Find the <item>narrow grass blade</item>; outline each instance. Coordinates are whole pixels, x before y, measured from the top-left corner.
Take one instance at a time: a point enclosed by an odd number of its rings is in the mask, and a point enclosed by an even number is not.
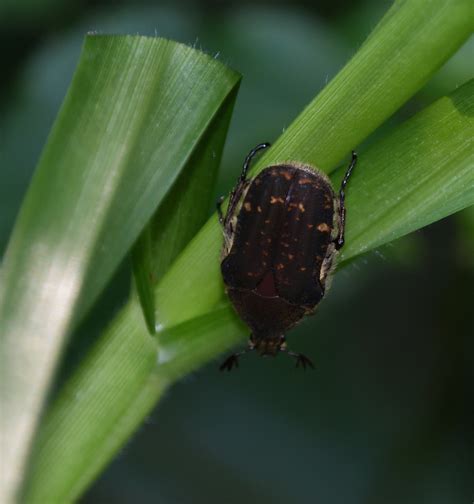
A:
[[[157,283],[178,255],[205,222],[208,216],[216,178],[235,99],[235,93],[231,93],[205,134],[179,178],[160,206],[134,248],[132,253],[136,288],[150,333],[154,335],[156,327],[154,303],[154,290]]]
[[[0,485],[0,502],[10,502],[21,483],[26,457],[51,377],[66,336],[89,308],[176,180],[228,96],[235,90],[240,77],[214,59],[181,44],[157,38],[88,36],[73,81],[49,138],[23,205],[4,259],[0,291],[1,350],[0,355],[2,408],[9,413],[1,416],[2,481]]]
[[[348,198],[348,213],[347,246],[343,251],[341,259],[345,260],[377,247],[474,204],[474,153],[473,146],[474,124],[474,80],[471,80],[447,97],[441,99],[399,127],[394,132],[375,144],[361,157],[352,181]],[[343,168],[332,175],[336,185],[343,177]]]
[[[256,166],[256,171],[275,161],[290,160],[300,160],[316,166],[325,171],[331,171],[354,149],[422,87],[429,79],[471,35],[474,29],[474,19],[471,0],[395,0],[392,6],[353,57],[325,88],[312,101],[277,140],[273,146]]]
[[[141,316],[141,309],[135,297],[130,302],[108,329],[97,345],[65,388],[48,414],[35,447],[31,474],[22,502],[68,502],[76,500],[147,415],[165,390],[174,380],[200,363],[213,357],[217,351],[224,351],[230,342],[237,343],[243,328],[228,307],[188,322],[165,333],[158,352],[155,339],[150,338]],[[226,337],[222,338],[221,330],[225,327]],[[210,337],[213,344],[208,345]]]
[[[132,261],[134,284],[134,293],[137,295],[141,305],[148,330],[150,334],[156,333],[156,326],[154,314],[154,305],[155,307],[154,292],[153,263],[151,237],[151,226],[147,225],[134,246],[132,252]]]

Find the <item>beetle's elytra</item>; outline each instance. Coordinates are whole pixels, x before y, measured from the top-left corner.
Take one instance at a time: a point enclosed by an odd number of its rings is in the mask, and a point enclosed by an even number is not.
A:
[[[229,357],[219,368],[229,370],[238,365],[238,356],[255,349],[262,355],[277,355],[281,350],[296,358],[296,366],[313,366],[310,360],[301,354],[288,351],[285,340],[285,333],[306,315],[313,314],[327,289],[329,276],[335,264],[335,256],[343,245],[345,221],[344,190],[357,161],[357,154],[352,152],[352,159],[336,196],[329,179],[324,173],[312,167],[298,163],[288,162],[267,167],[253,178],[247,180],[247,173],[251,159],[259,151],[268,147],[269,143],[262,143],[252,150],[246,158],[240,178],[230,197],[225,217],[220,209],[222,198],[218,203],[219,218],[224,230],[221,269],[227,293],[236,311],[251,330],[248,348]]]

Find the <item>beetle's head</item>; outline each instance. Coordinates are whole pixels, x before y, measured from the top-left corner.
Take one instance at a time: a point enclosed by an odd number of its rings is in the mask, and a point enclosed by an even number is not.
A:
[[[249,341],[249,350],[257,350],[261,356],[276,356],[280,350],[286,351],[286,347],[285,336],[281,334],[273,336],[260,337],[252,335]]]
[[[276,356],[281,351],[288,353],[288,355],[296,359],[296,367],[302,366],[304,369],[308,366],[313,368],[312,361],[302,354],[293,352],[288,350],[286,345],[285,336],[280,334],[274,337],[267,335],[263,336],[252,334],[249,340],[248,348],[238,353],[232,355],[225,360],[220,367],[220,371],[225,370],[229,371],[234,367],[238,367],[238,358],[242,355],[250,351],[257,350],[261,356]]]

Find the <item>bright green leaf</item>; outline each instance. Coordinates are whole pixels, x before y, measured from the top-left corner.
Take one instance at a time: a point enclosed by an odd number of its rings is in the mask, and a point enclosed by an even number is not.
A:
[[[192,371],[244,337],[248,333],[228,305],[214,308],[223,298],[223,286],[219,271],[219,253],[223,236],[214,216],[184,250],[158,285],[156,293],[156,320],[165,327],[158,335],[158,348],[148,345],[147,331],[139,315],[140,309],[133,298],[109,328],[91,354],[59,396],[45,420],[36,448],[26,495],[27,503],[46,498],[62,501],[77,498],[143,419],[165,388],[180,376]],[[294,159],[315,164],[329,171],[362,140],[412,95],[469,35],[470,4],[465,0],[435,1],[429,2],[396,2],[374,33],[346,67],[308,107],[255,167],[254,173],[270,162]],[[457,192],[460,186],[456,182],[449,195],[449,202],[444,196],[445,178],[439,175],[445,170],[468,185],[470,181],[465,171],[467,151],[461,147],[472,126],[472,117],[467,121],[465,111],[472,107],[472,95],[469,84],[408,122],[361,154],[360,161],[348,191],[348,239],[344,259],[449,213],[473,201],[469,193]],[[425,208],[401,183],[405,178],[416,184],[428,178],[428,169],[437,174],[430,183],[430,205]],[[400,189],[402,200],[380,197],[380,172],[384,172],[394,186]],[[126,383],[127,375],[122,371],[123,359],[130,360],[130,354],[138,370],[125,369],[132,375],[130,388]],[[435,128],[447,120],[453,127],[454,134],[437,136]],[[421,162],[420,158],[433,150],[448,157],[430,156],[431,164]],[[370,220],[374,196],[377,200],[378,219]],[[398,149],[398,143],[412,148],[409,154]],[[103,374],[101,365],[106,360],[111,363]],[[407,135],[423,140],[422,144],[410,141]],[[464,103],[464,111],[460,112],[454,103]],[[411,207],[414,200],[418,204],[416,216]],[[384,219],[384,209],[391,213],[391,219]],[[333,179],[338,183],[341,173],[336,172]],[[414,170],[418,178],[410,178],[410,170]],[[453,148],[457,158],[451,158],[449,154]],[[124,383],[122,394],[116,383]],[[366,245],[363,230],[368,230]],[[133,332],[132,341],[125,336]],[[377,191],[368,193],[365,188]]]
[[[474,164],[473,151],[474,119],[474,80],[471,80],[447,97],[441,99],[399,127],[394,132],[378,142],[362,155],[352,180],[348,200],[349,223],[346,234],[347,246],[343,250],[342,261],[372,249],[474,204]],[[343,169],[337,171],[332,177],[334,181],[339,181],[343,175]]]
[[[159,351],[145,342],[146,331],[137,314],[139,310],[133,299],[106,333],[102,341],[61,394],[47,418],[38,444],[27,501],[44,498],[63,500],[76,498],[149,412],[163,390],[176,379],[194,370],[247,336],[249,332],[228,305],[164,330],[159,335]],[[363,153],[347,192],[348,226],[344,260],[352,257],[474,202],[474,187],[470,141],[474,124],[474,96],[472,80],[448,97],[443,98],[402,125]],[[129,373],[133,385],[117,393],[117,383],[126,383]],[[130,355],[134,355],[134,362],[146,369],[132,370],[128,368]],[[436,136],[441,124],[453,134]],[[334,184],[339,183],[343,170],[333,175]],[[184,298],[187,292],[179,290]],[[456,181],[446,185],[446,180]],[[426,197],[428,205],[422,205]],[[210,259],[203,257],[204,264]],[[128,414],[122,419],[124,410]]]
[[[22,479],[24,465],[40,411],[65,338],[91,306],[185,166],[223,105],[229,107],[240,77],[214,59],[187,46],[157,38],[88,36],[73,81],[49,138],[21,210],[3,261],[0,300],[1,348],[0,355],[2,407],[9,412],[1,417],[3,471],[0,489],[0,502],[10,501]]]
[[[217,173],[230,120],[235,94],[230,94],[228,102],[216,116],[179,178],[158,209],[133,250],[133,264],[137,289],[150,333],[155,333],[154,288],[176,257],[205,222],[209,214],[210,201],[212,197]]]

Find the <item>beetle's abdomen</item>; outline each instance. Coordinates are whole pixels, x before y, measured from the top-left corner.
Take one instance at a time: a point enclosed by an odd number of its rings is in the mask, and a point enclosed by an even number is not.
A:
[[[251,183],[237,217],[232,246],[221,266],[225,284],[229,287],[240,290],[248,290],[264,298],[279,298],[291,304],[310,308],[316,305],[324,294],[324,285],[320,285],[319,278],[322,264],[332,239],[334,208],[334,194],[328,178],[309,169],[283,165],[265,168]]]
[[[273,298],[262,297],[252,290],[228,288],[227,293],[235,309],[244,322],[250,327],[252,334],[256,335],[260,338],[272,338],[282,333],[282,329],[286,329],[291,327],[297,323],[305,314],[305,309],[299,306],[289,303],[281,297]]]

